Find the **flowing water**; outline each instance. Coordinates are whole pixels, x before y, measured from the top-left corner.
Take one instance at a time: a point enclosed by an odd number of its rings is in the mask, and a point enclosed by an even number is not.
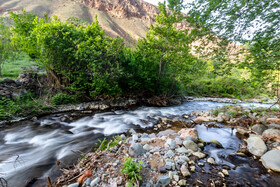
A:
[[[11,187],[34,186],[38,186],[44,181],[46,176],[50,176],[53,179],[58,176],[60,167],[69,166],[75,162],[82,152],[91,150],[97,141],[99,139],[116,134],[127,132],[130,128],[140,129],[152,127],[161,117],[170,117],[181,116],[185,114],[189,114],[193,111],[198,110],[207,110],[227,105],[229,104],[201,101],[195,101],[193,102],[187,102],[179,106],[167,107],[142,107],[126,110],[119,110],[108,112],[97,113],[86,116],[78,117],[80,118],[69,122],[61,122],[61,118],[65,115],[76,117],[75,113],[49,115],[36,120],[30,120],[24,121],[10,127],[0,128],[0,177],[5,178]],[[210,139],[215,139],[221,142],[225,148],[221,151],[212,147],[205,148],[216,160],[220,164],[224,164],[241,173],[246,173],[248,180],[255,177],[251,173],[255,168],[245,172],[246,163],[236,168],[236,164],[232,164],[230,159],[222,159],[237,150],[241,141],[235,136],[235,132],[229,128],[212,128],[208,129],[203,126],[197,126],[200,137],[206,141]],[[55,165],[58,160],[60,161],[60,166]]]

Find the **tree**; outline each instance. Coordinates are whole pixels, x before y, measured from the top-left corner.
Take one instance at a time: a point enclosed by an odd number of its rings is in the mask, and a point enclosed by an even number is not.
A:
[[[275,80],[275,73],[270,73],[272,72],[279,71],[280,65],[280,5],[278,0],[231,0],[199,0],[189,4],[190,8],[189,15],[196,19],[202,26],[210,30],[214,31],[217,35],[226,40],[238,42],[247,46],[245,53],[246,57],[245,61],[241,63],[241,67],[249,69],[256,80],[269,81]]]
[[[177,94],[178,89],[176,85],[182,77],[178,76],[183,70],[185,74],[190,73],[190,71],[197,60],[190,52],[190,45],[194,40],[193,33],[186,29],[182,29],[180,30],[176,28],[176,24],[180,24],[185,20],[185,16],[182,14],[183,6],[183,0],[168,0],[168,6],[164,0],[164,3],[159,3],[159,9],[160,13],[156,16],[156,23],[152,25],[146,35],[146,38],[139,40],[137,47],[137,51],[140,57],[139,58],[143,63],[141,64],[145,67],[149,67],[154,72],[153,81],[152,91],[157,94],[161,94],[168,95]]]
[[[120,71],[120,54],[124,46],[123,40],[118,38],[114,39],[106,35],[106,34],[99,25],[96,17],[92,24],[86,26],[74,25],[73,23],[61,22],[55,15],[51,18],[46,15],[45,18],[39,18],[33,14],[24,12],[21,14],[10,13],[10,16],[13,21],[13,29],[12,27],[13,36],[12,40],[20,50],[36,60],[38,64],[46,68],[49,80],[52,80],[54,86],[63,89],[69,89],[79,93],[89,98],[93,98],[102,95],[115,95],[121,91],[118,85],[118,75]]]

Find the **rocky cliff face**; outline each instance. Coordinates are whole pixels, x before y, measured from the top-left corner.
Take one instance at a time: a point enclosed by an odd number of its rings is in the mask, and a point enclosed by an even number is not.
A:
[[[101,11],[104,11],[110,14],[115,17],[120,18],[139,18],[143,20],[147,21],[150,23],[154,22],[155,18],[154,20],[156,14],[160,12],[159,11],[157,7],[141,0],[81,0],[81,4],[82,3],[92,8],[96,8]]]

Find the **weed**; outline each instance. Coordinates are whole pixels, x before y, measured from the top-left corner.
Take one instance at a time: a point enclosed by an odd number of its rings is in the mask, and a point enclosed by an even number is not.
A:
[[[109,140],[105,138],[101,141],[102,140],[98,139],[100,145],[98,149],[97,149],[94,151],[98,150],[103,151],[107,150],[111,150],[114,147],[119,144],[120,140],[121,141],[125,142],[126,141],[125,139],[121,139],[120,136],[116,135],[118,136],[116,136],[110,140]]]
[[[143,161],[136,162],[132,160],[133,159],[129,157],[125,157],[125,162],[123,162],[123,166],[125,166],[121,169],[121,173],[125,175],[129,182],[128,186],[137,186],[139,180],[142,180],[142,178],[140,174],[142,170]]]

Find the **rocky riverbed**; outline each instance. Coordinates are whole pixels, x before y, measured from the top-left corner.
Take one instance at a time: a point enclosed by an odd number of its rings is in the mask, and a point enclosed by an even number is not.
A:
[[[280,128],[278,114],[278,110],[272,111],[267,111],[266,109],[237,106],[228,106],[220,109],[213,109],[209,111],[195,111],[188,115],[182,115],[180,119],[162,118],[153,127],[148,129],[144,132],[137,132],[132,129],[126,134],[122,134],[119,138],[118,144],[113,147],[103,151],[98,150],[85,155],[74,168],[65,170],[63,175],[56,181],[55,185],[73,187],[82,185],[76,182],[78,177],[82,176],[86,172],[90,170],[92,175],[86,177],[82,186],[127,186],[127,178],[120,172],[126,157],[132,157],[136,162],[143,161],[143,169],[141,173],[143,181],[139,181],[139,186],[222,186],[280,186]]]

